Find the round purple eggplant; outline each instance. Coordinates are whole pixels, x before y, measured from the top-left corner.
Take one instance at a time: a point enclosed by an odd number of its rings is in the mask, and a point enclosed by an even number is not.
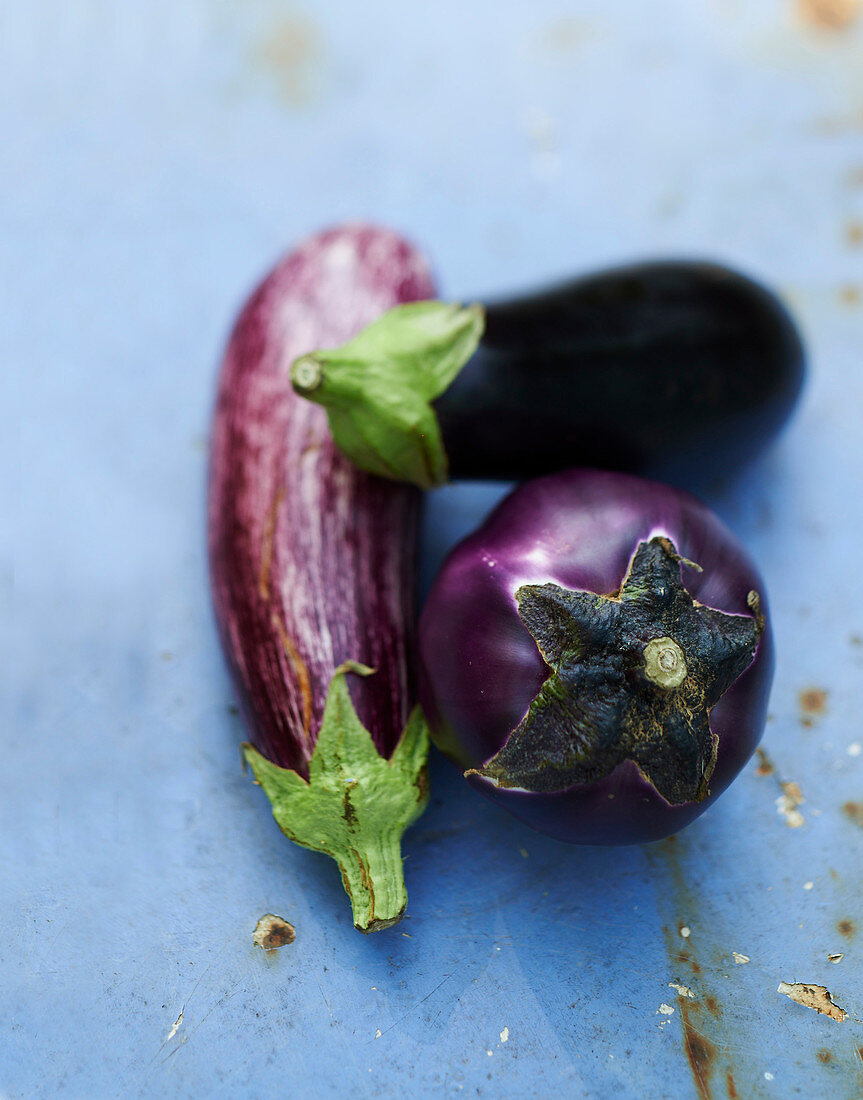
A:
[[[335,448],[323,410],[296,396],[290,382],[290,362],[320,342],[346,340],[388,307],[434,293],[426,261],[405,240],[386,230],[360,224],[338,227],[311,238],[282,260],[255,291],[239,315],[226,350],[213,425],[209,496],[209,546],[213,600],[221,637],[250,734],[244,755],[269,798],[279,826],[294,842],[330,854],[339,865],[358,929],[371,932],[397,922],[406,905],[400,848],[402,831],[421,813],[427,801],[426,762],[429,735],[414,695],[415,557],[420,493],[416,489],[362,473]]]
[[[524,484],[505,499],[481,527],[452,550],[432,588],[420,618],[421,698],[436,743],[465,773],[472,786],[539,831],[576,844],[627,844],[660,839],[693,821],[725,790],[754,752],[763,730],[774,661],[763,583],[741,545],[713,513],[688,493],[621,473],[569,470]]]

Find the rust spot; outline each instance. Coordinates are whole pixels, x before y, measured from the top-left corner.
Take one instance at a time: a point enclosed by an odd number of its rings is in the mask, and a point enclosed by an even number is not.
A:
[[[258,592],[263,600],[268,601],[270,595],[269,580],[272,558],[275,531],[278,511],[285,497],[285,489],[281,487],[275,495],[267,514],[265,525],[258,582]]]
[[[818,30],[835,31],[842,31],[853,24],[861,10],[861,0],[796,0],[795,9],[798,16],[804,23]]]
[[[680,1005],[684,1035],[684,1045],[698,1095],[701,1100],[711,1100],[710,1082],[716,1058],[716,1048],[706,1037],[697,1030],[692,1020],[693,1008],[684,1001]]]
[[[736,1100],[739,1096],[732,1073],[730,1071],[726,1073],[726,1084],[729,1100]]]
[[[704,1000],[705,1005],[710,1013],[717,1018],[721,1015],[722,1011],[717,999],[713,996],[707,996]]]
[[[253,933],[253,941],[254,945],[266,951],[268,955],[282,947],[295,942],[295,930],[293,926],[282,918],[276,915],[268,913],[260,918]]]
[[[849,246],[854,247],[863,245],[863,222],[854,220],[848,222],[845,228],[845,238]]]
[[[851,822],[863,828],[863,802],[858,802],[848,801],[842,805],[842,811]]]
[[[756,769],[756,775],[763,777],[773,774],[775,770],[774,766],[767,754],[763,749],[759,748],[756,751],[758,762]]]
[[[284,650],[296,675],[303,701],[303,730],[305,738],[309,740],[312,714],[312,693],[308,669],[290,637],[277,613],[273,612],[271,621],[278,634]]]
[[[825,690],[816,688],[810,688],[800,692],[799,697],[799,704],[801,713],[805,715],[820,716],[826,711],[827,692]]]
[[[848,938],[852,937],[855,933],[856,930],[853,922],[847,919],[843,919],[837,923],[837,929],[840,934]]]
[[[823,1064],[829,1064],[832,1060],[833,1057],[831,1052],[826,1049],[820,1049],[816,1055],[819,1061]]]
[[[859,303],[860,299],[860,293],[859,288],[852,284],[848,284],[840,289],[839,294],[840,302],[845,305],[853,307]]]

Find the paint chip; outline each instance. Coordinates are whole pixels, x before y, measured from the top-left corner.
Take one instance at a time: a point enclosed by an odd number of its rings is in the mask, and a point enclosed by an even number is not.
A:
[[[829,953],[827,956],[828,961],[835,964],[839,963],[844,957],[844,953]]]
[[[863,752],[863,745],[859,742],[851,743],[846,750],[848,755],[854,757],[861,755]]]
[[[376,1029],[375,1035],[375,1039],[381,1038],[382,1034],[382,1033],[380,1029]]]
[[[260,918],[253,933],[253,942],[255,946],[264,949],[268,955],[280,948],[294,942],[296,936],[294,927],[288,922],[279,916],[269,913]]]
[[[675,1011],[674,1007],[669,1005],[665,1003],[661,1003],[658,1009],[656,1014],[661,1014],[665,1016],[669,1016],[673,1015]]]
[[[747,955],[733,951],[732,953],[733,959],[735,964],[746,964],[751,961],[751,957]]]
[[[675,989],[679,996],[690,998],[694,998],[694,993],[689,987],[680,983],[674,981],[668,983],[669,988]]]
[[[178,1017],[174,1022],[169,1033],[164,1041],[166,1042],[170,1041],[176,1034],[183,1022],[184,1018],[184,1010],[181,1010]]]
[[[812,985],[804,983],[790,983],[780,982],[777,992],[785,995],[800,1005],[810,1008],[838,1022],[846,1021],[847,1013],[833,1002],[830,994],[826,987],[818,985]]]
[[[787,781],[780,784],[784,793],[775,800],[778,814],[785,819],[785,823],[791,828],[799,828],[806,822],[798,807],[805,802],[800,787],[796,782]]]
[[[768,1071],[767,1071],[763,1075],[765,1080],[769,1081],[773,1081],[774,1079],[774,1075]]]
[[[501,1043],[506,1043],[509,1038],[509,1028],[505,1026],[500,1033],[500,1039]]]
[[[814,883],[811,881],[807,881],[803,886],[804,891],[811,891],[814,887]]]
[[[682,938],[689,938],[691,934],[691,930],[688,925],[684,925],[679,928],[679,933]]]

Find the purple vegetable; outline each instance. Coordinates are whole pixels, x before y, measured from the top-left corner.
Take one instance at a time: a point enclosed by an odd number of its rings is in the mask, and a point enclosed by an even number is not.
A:
[[[353,224],[314,236],[280,263],[253,294],[238,318],[225,355],[213,428],[209,504],[209,541],[213,598],[221,636],[253,744],[245,755],[270,799],[280,828],[293,840],[331,855],[339,863],[358,927],[367,932],[397,922],[406,904],[400,853],[401,833],[426,805],[427,730],[419,708],[414,706],[414,581],[419,491],[361,473],[334,448],[324,411],[294,394],[289,367],[297,356],[319,344],[343,341],[394,304],[430,297],[434,292],[425,260],[391,231]]]
[[[714,514],[687,493],[623,474],[572,469],[522,485],[499,505],[482,527],[455,548],[440,571],[420,618],[420,652],[424,667],[423,702],[436,744],[466,772],[472,786],[542,832],[574,843],[621,844],[659,839],[690,823],[730,784],[754,751],[762,733],[773,670],[773,651],[762,581],[742,548]]]

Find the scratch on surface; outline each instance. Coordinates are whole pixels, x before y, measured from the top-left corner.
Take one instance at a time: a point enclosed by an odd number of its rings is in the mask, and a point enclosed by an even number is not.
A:
[[[824,986],[801,983],[790,983],[780,982],[777,992],[785,995],[800,1005],[813,1009],[817,1012],[825,1015],[838,1022],[844,1022],[847,1018],[847,1012],[833,1002],[830,992]]]
[[[183,1001],[179,1017],[167,1038],[163,1041],[151,1060],[151,1066],[159,1058],[170,1039],[174,1037],[179,1026],[183,1021],[186,1008],[203,980],[213,967],[234,937],[232,933],[225,941],[198,977],[189,993]],[[175,1048],[162,1061],[161,1065],[186,1042],[189,1036],[184,1034]],[[197,1029],[198,1024],[192,1031]]]
[[[263,600],[268,601],[270,596],[269,580],[272,561],[274,540],[278,511],[285,497],[285,488],[280,488],[275,495],[266,517],[258,583],[259,594]]]
[[[455,969],[448,974],[426,995],[416,1002],[400,1017],[380,1034],[386,1034],[402,1022],[418,1007],[433,996],[454,974]]]

